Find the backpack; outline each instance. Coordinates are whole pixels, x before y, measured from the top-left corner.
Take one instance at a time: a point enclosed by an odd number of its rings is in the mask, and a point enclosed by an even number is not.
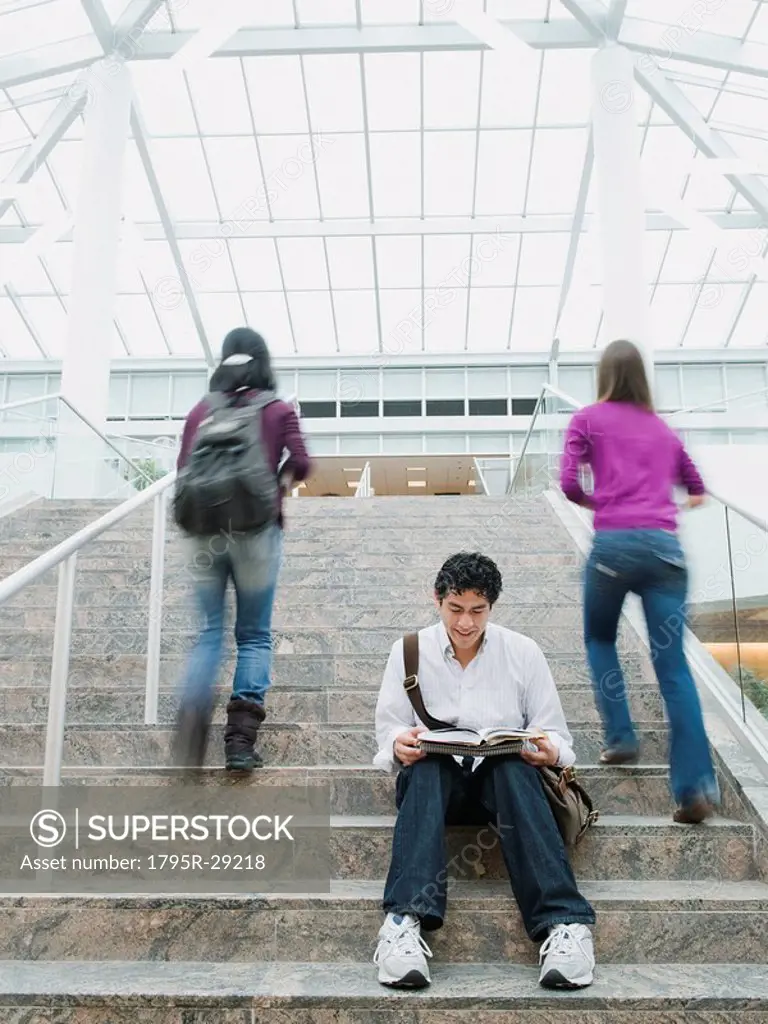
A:
[[[270,465],[262,436],[262,409],[278,400],[272,391],[264,391],[242,403],[241,396],[213,392],[206,397],[208,412],[197,431],[187,461],[178,473],[173,505],[175,523],[191,536],[211,536],[219,533],[258,532],[276,521],[278,516],[279,492],[277,477]]]

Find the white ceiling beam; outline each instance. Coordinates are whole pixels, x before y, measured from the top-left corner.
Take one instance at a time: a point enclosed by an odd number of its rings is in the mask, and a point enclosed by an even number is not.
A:
[[[601,0],[561,0],[562,5],[571,13],[573,17],[594,42],[595,36],[599,39],[607,37],[608,19],[608,12]]]
[[[478,51],[489,47],[461,26],[439,23],[419,26],[367,26],[360,30],[354,27],[281,29],[242,29],[214,52],[213,57],[252,56],[346,53],[419,52],[454,50]],[[101,56],[103,52],[91,35],[37,48],[33,51],[0,59],[0,89],[85,67]],[[521,39],[536,49],[564,49],[594,46],[594,42],[589,33],[572,20],[561,18],[549,22],[522,20],[501,22]],[[121,55],[128,60],[151,60],[171,58],[196,35],[193,31],[148,33],[141,36],[140,45],[127,46],[135,27],[123,25]]]
[[[282,238],[420,236],[487,234],[571,233],[574,219],[570,214],[555,215],[530,215],[526,216],[431,218],[426,220],[407,218],[372,222],[359,220],[301,221],[255,221],[235,223],[223,233],[221,224],[209,222],[185,222],[174,225],[174,234],[177,240],[208,240],[219,242],[226,238]],[[727,230],[765,229],[765,222],[757,213],[750,211],[735,211],[731,213],[707,213],[714,226]],[[39,226],[0,225],[0,244],[23,243],[35,234]],[[671,231],[681,229],[678,219],[664,213],[647,213],[646,229],[652,231]],[[162,241],[166,238],[164,226],[159,222],[137,222],[136,226],[146,241]],[[585,232],[594,222],[594,214],[585,214],[583,224]],[[61,235],[63,241],[71,241],[71,231]]]
[[[163,0],[131,0],[115,23],[114,29],[116,38],[122,41],[134,38],[136,34],[143,31],[163,4]]]
[[[635,76],[637,81],[654,101],[683,131],[703,154],[709,157],[721,159],[737,159],[737,154],[726,140],[706,122],[701,113],[676,84],[667,79],[663,72],[649,61],[635,57]],[[768,188],[759,177],[747,174],[726,174],[726,178],[763,219],[763,223],[768,222]]]
[[[608,38],[615,41],[618,38],[625,15],[626,9],[628,4],[628,0],[612,0],[605,19],[605,31]]]
[[[80,0],[81,5],[105,54],[111,52],[115,43],[113,26],[101,0]]]
[[[38,135],[24,151],[18,159],[7,176],[0,183],[8,187],[29,182],[39,167],[44,164],[53,149],[85,107],[87,101],[90,72],[86,71],[81,75],[76,83],[59,102],[44,124]],[[14,199],[0,199],[0,219],[12,204]]]
[[[691,34],[678,25],[671,25],[662,30],[657,23],[634,18],[625,18],[619,34],[619,41],[629,49],[649,55],[648,66],[652,57],[659,58],[662,65],[672,59],[710,67],[721,70],[768,77],[768,45],[741,41],[737,38],[700,31]]]
[[[579,246],[584,228],[587,201],[590,189],[594,165],[594,141],[593,132],[590,127],[575,212],[573,218],[568,251],[559,300],[554,332],[557,333],[570,291],[572,286]]]

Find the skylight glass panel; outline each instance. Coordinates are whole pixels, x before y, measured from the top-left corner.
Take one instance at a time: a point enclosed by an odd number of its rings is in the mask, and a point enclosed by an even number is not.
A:
[[[655,349],[672,349],[678,347],[693,307],[694,295],[690,285],[661,285],[656,289],[650,309],[651,317],[651,335]]]
[[[468,350],[472,352],[505,351],[508,343],[510,317],[514,294],[514,288],[476,288],[473,283],[469,297],[469,319]]]
[[[18,129],[11,138],[26,137],[30,132],[34,135],[39,134],[48,120],[54,112],[60,102],[60,99],[52,99],[47,101],[26,104],[20,107],[18,113],[12,112]],[[6,114],[0,114],[0,143],[4,137],[2,124]]]
[[[521,235],[499,231],[493,234],[483,234],[473,235],[471,254],[477,262],[473,265],[472,288],[481,287],[514,286]]]
[[[447,288],[466,287],[470,271],[470,235],[441,235],[424,237],[424,280],[427,288],[443,285]]]
[[[335,54],[304,57],[304,64],[310,119],[313,132],[330,132],[363,131],[362,90],[359,57],[355,54]]]
[[[450,303],[440,305],[441,299],[433,289],[427,289],[425,296],[425,309],[429,310],[435,306],[425,317],[424,339],[426,352],[452,352],[463,351],[465,347],[468,288],[460,288],[456,290]]]
[[[768,44],[768,8],[764,5],[760,5],[756,19],[750,31],[749,38],[750,43]]]
[[[528,213],[572,213],[575,208],[586,149],[587,133],[585,129],[542,129],[536,132],[533,148],[533,157],[527,209]]]
[[[155,314],[159,321],[173,356],[190,356],[201,358],[203,354],[202,346],[188,304],[184,301],[171,309],[164,308],[159,302],[154,304]],[[214,355],[218,355],[216,348],[217,339],[213,339],[213,347]]]
[[[688,172],[694,159],[695,146],[677,126],[655,126],[648,130],[641,158],[641,167],[647,209],[662,210],[668,197],[679,198]]]
[[[191,68],[186,74],[201,133],[220,135],[252,135],[252,124],[245,80],[240,61],[235,59],[210,59]]]
[[[361,0],[363,23],[371,25],[382,24],[414,24],[418,22],[419,16],[419,0]]]
[[[375,239],[379,285],[381,289],[398,288],[403,289],[420,288],[422,271],[422,239],[417,236],[382,236]]]
[[[365,54],[364,61],[367,106],[370,131],[398,130],[417,129],[420,124],[420,59],[418,54],[410,53]]]
[[[296,342],[299,354],[309,356],[332,355],[337,351],[332,309],[329,292],[288,292],[288,300]]]
[[[216,198],[223,220],[231,226],[226,229],[234,234],[249,222],[269,219],[268,193],[265,188],[255,139],[251,137],[205,139],[205,147]]]
[[[291,27],[295,25],[291,0],[248,0],[248,22],[242,27]],[[198,30],[211,18],[212,9],[211,0],[180,0],[171,4],[175,24],[178,31]]]
[[[561,319],[556,329],[562,350],[588,350],[594,348],[602,309],[602,291],[598,286],[571,287]]]
[[[523,19],[544,20],[548,13],[548,0],[487,0],[487,13],[491,16],[503,20]]]
[[[538,78],[535,67],[526,62],[519,64],[511,61],[508,55],[496,50],[486,50],[483,64],[483,81],[481,107],[481,125],[489,127],[520,126],[530,126],[534,125]]]
[[[569,237],[566,233],[532,233],[524,235],[522,245],[518,275],[518,285],[523,286],[553,285],[560,284],[564,276]]]
[[[322,154],[315,164],[320,190],[320,199],[324,218],[357,218],[370,216],[370,208],[365,143],[363,134],[325,136]]]
[[[218,212],[212,187],[203,156],[202,146],[198,139],[155,139],[151,148],[154,168],[167,205],[173,219],[180,221],[218,220]]]
[[[374,214],[376,218],[419,216],[421,212],[421,164],[420,141],[418,134],[391,133],[384,135],[372,135],[370,141],[372,182],[374,201]]]
[[[752,287],[745,306],[736,326],[730,342],[730,347],[735,349],[743,347],[753,347],[765,345],[768,340],[768,283],[756,282]]]
[[[43,269],[39,260],[18,259],[19,246],[15,244],[0,244],[0,271],[4,280],[9,281],[15,291],[22,296],[34,294],[50,294],[54,291],[50,282]]]
[[[380,291],[380,300],[383,346],[384,351],[394,356],[402,354],[412,354],[422,351],[422,298],[420,290],[412,289],[393,289]]]
[[[11,359],[34,359],[41,358],[40,352],[11,301],[4,296],[0,296],[0,350]]]
[[[372,353],[378,350],[378,333],[375,294],[372,289],[362,291],[334,291],[333,297],[338,335],[339,350],[343,353]]]
[[[374,285],[373,262],[373,252],[370,238],[362,237],[329,237],[326,241],[331,287],[335,289],[347,289],[351,288],[372,289]]]
[[[33,297],[22,299],[23,305],[34,329],[37,333],[44,348],[51,358],[61,357],[65,350],[67,335],[67,315],[57,298],[51,297]]]
[[[116,300],[115,313],[128,340],[129,347],[134,356],[157,357],[169,354],[168,350],[150,302],[146,296],[118,296]]]
[[[737,282],[748,280],[754,273],[759,273],[763,279],[768,278],[768,264],[763,259],[763,255],[766,251],[766,229],[744,230],[729,230],[725,232],[722,243],[718,246],[710,276],[719,280]]]
[[[27,222],[35,224],[43,224],[59,216],[65,208],[49,174],[45,169],[41,168],[31,179],[29,188],[18,202],[17,206]]]
[[[171,67],[164,61],[133,61],[130,68],[132,80],[147,132],[152,136],[196,135],[196,127],[192,108],[183,75]]]
[[[45,255],[46,264],[53,278],[57,291],[63,295],[69,294],[71,287],[73,242],[57,242],[49,248]],[[118,275],[120,274],[120,268],[124,265],[124,261],[118,258]],[[122,286],[123,282],[118,276],[118,290],[124,290]],[[2,266],[2,255],[0,255],[0,266]]]
[[[730,331],[744,292],[743,286],[733,284],[715,285],[706,282],[697,303],[683,345],[688,348],[718,348],[722,347]]]
[[[672,237],[662,266],[660,279],[662,283],[681,283],[698,281],[706,274],[714,250],[712,246],[707,244],[696,234],[687,230],[672,231]]]
[[[156,293],[159,302],[171,306],[180,299],[182,293],[177,270],[170,249],[165,241],[145,241],[136,255],[138,266],[142,273],[150,290]],[[194,284],[204,272],[203,268],[196,268],[197,272],[193,278]]]
[[[179,240],[179,246],[185,267],[190,277],[196,281],[196,290],[208,292],[237,292],[237,284],[227,250],[226,241],[220,238],[219,240],[205,240],[206,244],[201,245],[199,240]]]
[[[285,282],[286,290],[328,289],[329,285],[322,242],[321,238],[282,238],[277,241]]]
[[[273,136],[261,138],[261,152],[268,197],[273,217],[277,220],[296,219],[318,220],[320,213],[318,204],[313,161],[323,159],[322,146],[313,150],[307,136]]]
[[[523,213],[532,139],[532,132],[523,130],[512,131],[481,131],[479,142],[476,203],[475,211],[478,216]]]
[[[277,56],[271,57],[248,58],[244,62],[256,132],[263,134],[278,134],[290,132],[307,133],[308,126],[299,56]]]
[[[300,25],[352,25],[356,24],[355,0],[297,0],[298,15]]]
[[[566,124],[585,124],[590,120],[591,106],[591,65],[592,51],[568,50],[545,51],[538,114],[538,124],[542,126]]]
[[[478,93],[480,78],[480,53],[448,52],[424,53],[424,123],[426,128],[469,128],[477,125]]]
[[[24,8],[1,15],[2,31],[0,35],[0,55],[5,55],[29,51],[78,37],[92,35],[92,28],[79,0],[57,0],[45,6],[45,16],[41,16],[39,7]]]
[[[285,296],[282,292],[267,292],[256,294],[243,294],[243,300],[248,316],[249,326],[261,333],[265,339],[272,355],[291,355],[295,353],[291,328]]]
[[[229,245],[240,287],[248,292],[279,291],[283,288],[274,239],[248,238],[232,237]]]
[[[511,350],[515,352],[536,351],[550,351],[554,333],[554,324],[559,296],[559,288],[517,288],[512,325]]]
[[[243,317],[242,309],[237,295],[216,293],[199,292],[196,297],[200,313],[211,348],[215,352],[219,351],[225,335],[234,328],[242,325]]]
[[[469,216],[473,209],[473,198],[476,137],[474,131],[460,132],[441,132],[426,134],[424,141],[424,207],[426,216]]]
[[[698,210],[723,210],[727,208],[732,194],[732,187],[723,175],[706,168],[707,158],[700,151],[695,154],[692,166],[697,171],[689,178],[685,194],[685,200]]]

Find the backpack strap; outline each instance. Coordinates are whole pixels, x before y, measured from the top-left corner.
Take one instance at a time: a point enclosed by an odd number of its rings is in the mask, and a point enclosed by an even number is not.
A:
[[[410,633],[405,636],[403,642],[405,677],[403,685],[412,706],[421,721],[431,730],[451,729],[455,726],[432,717],[425,708],[418,681],[419,653],[419,633]]]

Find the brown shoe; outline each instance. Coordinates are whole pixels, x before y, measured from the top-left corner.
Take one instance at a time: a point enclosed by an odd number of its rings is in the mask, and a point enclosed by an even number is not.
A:
[[[638,763],[639,759],[639,748],[632,749],[612,748],[606,748],[601,753],[598,760],[601,764],[614,766],[621,765],[633,765]]]
[[[676,823],[689,824],[699,824],[714,814],[714,807],[705,797],[698,797],[689,803],[680,806],[674,811],[673,819]]]

